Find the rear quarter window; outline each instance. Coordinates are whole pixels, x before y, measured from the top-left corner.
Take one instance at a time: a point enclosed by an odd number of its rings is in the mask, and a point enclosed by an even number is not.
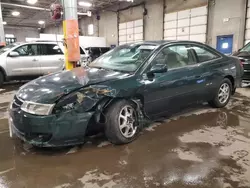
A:
[[[199,64],[200,63],[208,61],[220,58],[221,57],[217,54],[203,47],[197,46],[193,46],[191,47],[196,53]]]

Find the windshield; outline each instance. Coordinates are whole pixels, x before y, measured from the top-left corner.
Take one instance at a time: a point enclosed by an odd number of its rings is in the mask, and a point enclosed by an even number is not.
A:
[[[241,49],[240,52],[250,52],[250,43],[249,43]]]
[[[9,45],[8,45],[3,48],[0,49],[0,55],[11,49],[16,46],[18,45],[14,43]]]
[[[98,68],[109,69],[119,71],[130,72],[134,72],[152,52],[157,46],[156,45],[140,44],[133,44],[129,45],[123,45],[116,48],[108,52],[97,59],[88,66]]]

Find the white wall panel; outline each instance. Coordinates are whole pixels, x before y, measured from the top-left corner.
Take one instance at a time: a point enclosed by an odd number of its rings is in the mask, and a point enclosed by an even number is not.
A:
[[[143,40],[143,34],[142,33],[140,34],[135,34],[134,36],[134,40],[138,41],[139,40]]]
[[[190,40],[199,42],[204,43],[206,42],[206,34],[200,34],[198,35],[190,35]]]
[[[246,29],[250,29],[250,19],[247,19],[246,22]]]
[[[194,40],[202,42],[206,42],[207,24],[208,9],[207,6],[202,6],[204,7],[200,7],[181,11],[168,14],[165,14],[164,27],[164,38],[169,40],[175,40],[176,38],[179,40]],[[197,37],[197,39],[194,38]]]
[[[127,30],[127,34],[133,34],[134,32],[134,28],[128,28]]]
[[[119,39],[119,41],[124,42],[126,42],[127,38],[127,36],[125,34],[124,36],[120,36]]]
[[[179,29],[181,27],[186,27],[190,25],[190,19],[180,19],[182,20],[178,20],[178,25],[177,23]]]
[[[245,38],[246,40],[250,39],[250,30],[248,28],[245,33]]]
[[[126,35],[126,31],[127,33],[126,29],[121,29],[123,30],[119,30],[119,34],[120,36],[125,35]]]
[[[247,18],[250,18],[250,7],[248,7],[247,10]],[[250,2],[250,1],[249,0],[249,2]]]
[[[143,26],[143,20],[141,19],[139,20],[134,21],[134,27]]]
[[[132,33],[131,35],[127,35],[126,41],[127,40],[129,42],[133,42],[134,40],[134,35]]]
[[[187,36],[179,36],[178,35],[177,40],[189,40],[189,35],[185,35]]]
[[[126,23],[121,23],[123,24],[119,24],[119,29],[126,29]]]
[[[143,33],[143,26],[139,27],[135,27],[134,29],[134,33]]]
[[[189,18],[190,16],[190,9],[186,10],[178,12],[178,19],[180,19]]]
[[[142,41],[143,39],[143,19],[138,19],[133,21],[122,23],[119,24],[119,33],[118,31],[119,39],[119,45],[126,43],[129,43],[137,41]]]
[[[168,29],[177,28],[177,22],[175,19],[174,21],[170,21],[165,24],[164,25],[164,29]]]
[[[170,30],[165,30],[164,33],[165,36],[168,37],[176,36],[177,34],[177,29],[168,29]]]
[[[131,22],[127,22],[126,24],[127,28],[133,28],[134,26],[134,22],[132,20]]]
[[[192,17],[191,20],[191,26],[198,25],[206,25],[207,23],[207,16],[202,16],[198,17]]]
[[[186,28],[178,28],[177,32],[177,36],[188,35],[189,35],[189,27],[184,27]]]
[[[207,11],[208,11],[206,6],[205,6],[203,7],[202,7],[191,9],[191,17],[193,17],[207,15]]]
[[[165,37],[164,40],[177,40],[177,38],[175,37]]]
[[[206,30],[207,26],[205,25],[201,25],[199,26],[194,26],[190,27],[190,34],[202,34],[206,33]]]
[[[173,13],[165,14],[165,16],[164,20],[167,21],[177,20],[177,12]]]
[[[123,45],[127,43],[125,42],[121,42],[120,40],[119,45]]]

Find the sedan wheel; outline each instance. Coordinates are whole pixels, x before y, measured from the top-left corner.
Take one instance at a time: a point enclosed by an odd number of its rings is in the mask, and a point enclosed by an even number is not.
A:
[[[121,111],[119,115],[119,127],[122,134],[125,138],[130,138],[134,136],[137,130],[137,126],[135,125],[136,121],[136,113],[133,107],[131,106],[125,106]]]
[[[219,91],[219,96],[218,94],[219,102],[222,104],[224,104],[228,99],[230,95],[230,87],[228,83],[223,83],[220,88]]]
[[[114,144],[126,144],[131,142],[137,138],[143,126],[139,123],[138,118],[138,113],[136,110],[136,105],[126,100],[119,100],[110,105],[105,114],[106,119],[105,128],[105,133],[110,142]]]
[[[221,83],[218,89],[217,90],[216,94],[213,100],[209,101],[209,104],[213,107],[217,108],[221,108],[227,105],[230,99],[232,92],[232,82],[227,78],[225,78]]]

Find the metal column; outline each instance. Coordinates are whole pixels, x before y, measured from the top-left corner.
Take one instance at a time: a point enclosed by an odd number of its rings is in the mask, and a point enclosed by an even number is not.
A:
[[[62,0],[62,2],[64,9],[64,16],[63,27],[65,43],[65,68],[68,70],[72,69],[77,66],[76,65],[79,60],[80,62],[80,55],[79,36],[78,18],[77,11],[77,0]]]
[[[5,46],[6,42],[5,44],[5,37],[3,23],[2,12],[1,1],[0,4],[0,46]]]

